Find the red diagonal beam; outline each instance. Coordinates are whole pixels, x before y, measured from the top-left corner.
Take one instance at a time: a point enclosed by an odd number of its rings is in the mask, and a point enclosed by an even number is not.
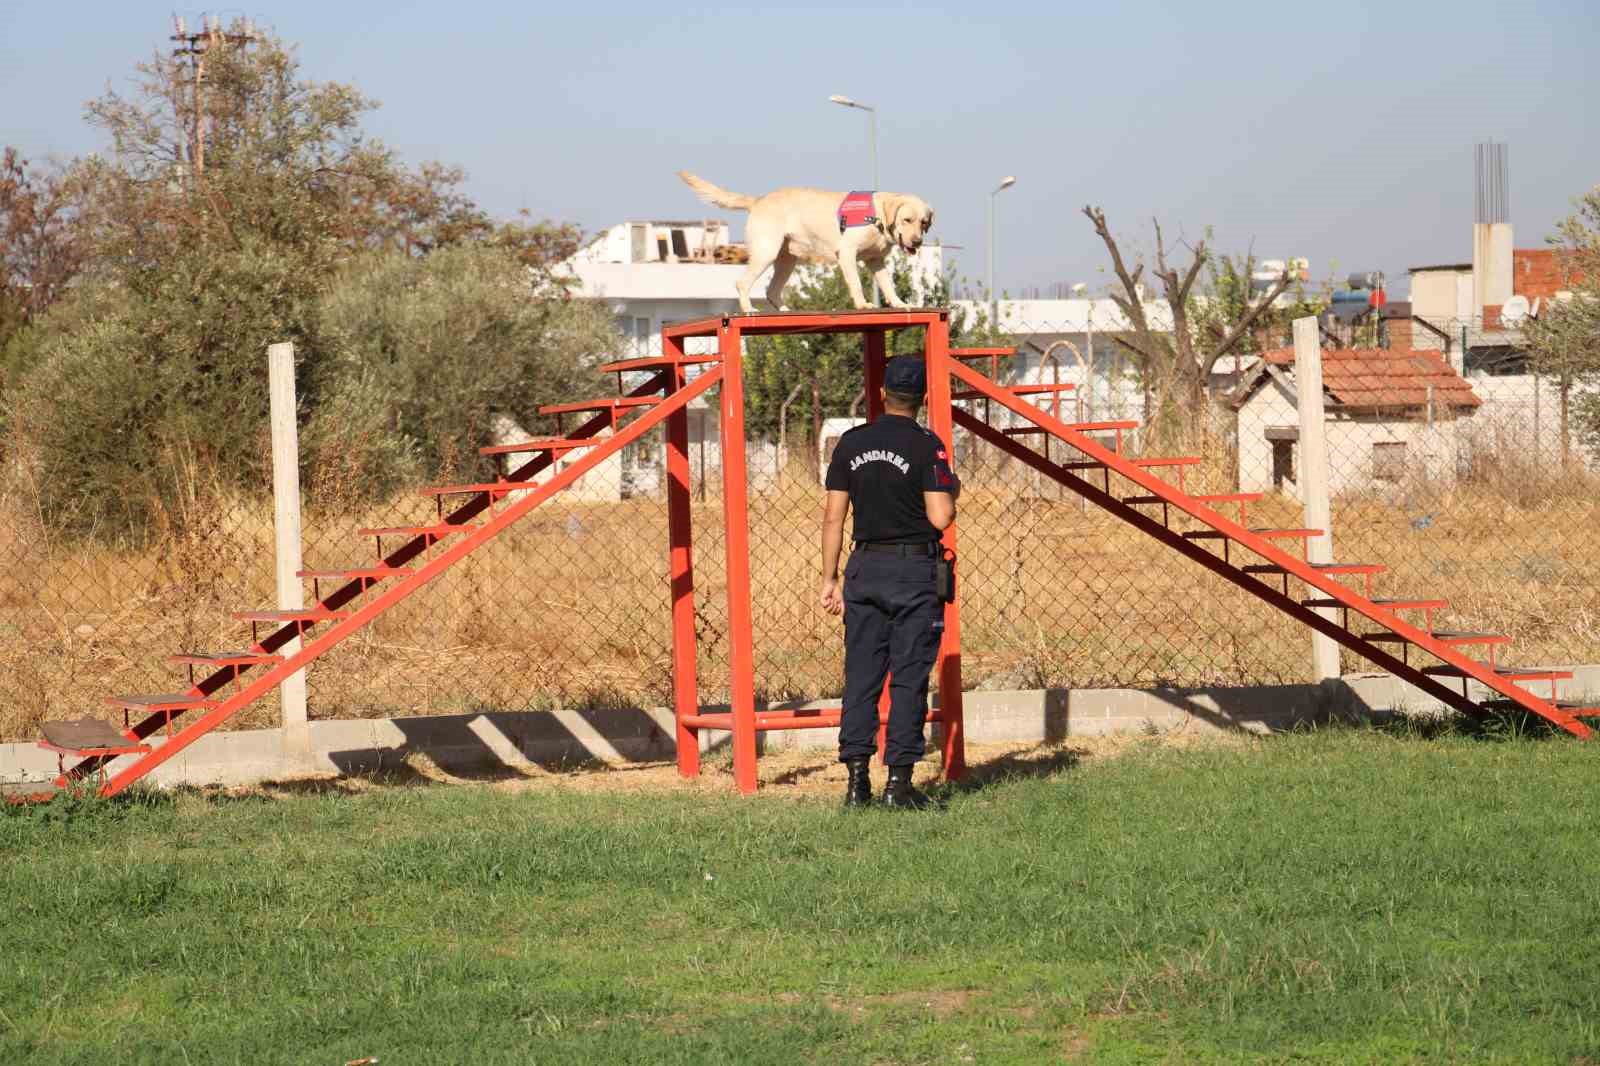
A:
[[[395,582],[322,634],[304,642],[299,651],[265,672],[217,706],[190,723],[161,746],[110,778],[101,792],[109,797],[142,777],[255,700],[416,592],[462,559],[509,528],[522,517],[633,442],[721,380],[723,371],[718,367],[707,371],[648,411],[539,488],[514,502],[420,567],[410,577]]]
[[[1432,639],[1430,635],[1313,568],[1305,561],[1287,553],[1136,465],[1130,460],[1097,444],[1092,438],[1076,432],[1035,405],[1011,396],[985,377],[952,360],[950,372],[996,402],[1058,437],[1085,455],[1216,530],[1305,583],[1394,632],[1444,662],[1462,669],[1468,676],[1580,738],[1588,739],[1592,732],[1582,722],[1517,685],[1495,675],[1486,663],[1482,663]],[[1382,662],[1376,649],[1350,644],[1351,633],[1311,612],[1301,618],[1299,605],[1290,601],[1281,608],[1389,671],[1400,673]],[[1051,474],[1103,507],[1133,522],[1118,500],[1096,489],[1091,495],[1088,485],[1062,469]],[[962,424],[976,433],[975,425],[991,428],[963,413]],[[992,431],[978,434],[991,442],[1005,437]],[[1135,522],[1148,532],[1159,525],[1147,518],[1148,526]],[[1035,454],[1017,444],[1016,450],[1030,456]],[[1320,619],[1328,628],[1313,623],[1310,618]],[[1198,549],[1205,557],[1216,558],[1208,551]]]

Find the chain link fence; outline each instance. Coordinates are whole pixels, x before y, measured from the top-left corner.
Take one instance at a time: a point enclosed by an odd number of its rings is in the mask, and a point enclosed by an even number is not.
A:
[[[1512,345],[1497,353],[1481,324],[1439,323],[1358,359],[1352,375],[1409,394],[1372,408],[1330,378],[1327,406],[1335,558],[1386,564],[1381,593],[1442,597],[1453,605],[1436,625],[1512,634],[1511,662],[1600,662],[1600,580],[1595,576],[1596,460],[1570,416],[1572,390],[1527,374]],[[671,633],[662,439],[647,436],[309,668],[311,716],[321,718],[669,704]],[[1308,633],[1241,591],[958,429],[954,459],[964,482],[959,527],[964,681],[972,688],[1242,685],[1307,680],[1311,663]],[[42,524],[26,473],[12,468],[0,485],[0,740],[34,739],[41,719],[105,714],[104,695],[181,689],[184,674],[164,658],[182,650],[244,647],[250,630],[229,612],[274,605],[271,498],[195,491],[190,510],[143,543],[108,532],[89,542],[64,541]],[[757,698],[776,701],[837,695],[843,675],[840,625],[817,609],[821,470],[850,412],[824,411],[822,440],[811,440],[812,415],[802,398],[778,440],[753,440],[748,447]],[[1219,365],[1211,412],[1194,420],[1193,439],[1161,448],[1204,457],[1183,476],[1190,492],[1263,491],[1249,513],[1252,526],[1301,525],[1292,362],[1248,356]],[[1000,366],[1002,381],[1077,384],[1059,400],[1066,420],[1143,420],[1144,388],[1117,345],[1114,317],[1020,321],[1003,319],[1019,355]],[[720,457],[714,391],[689,412],[700,687],[704,703],[725,701],[728,683]],[[373,562],[376,546],[359,529],[431,521],[435,504],[417,493],[383,503],[341,505],[335,494],[311,492],[303,522],[305,566],[325,570]],[[265,699],[236,718],[231,728],[276,725],[277,701]],[[1414,366],[1410,348],[1434,350],[1433,393]],[[1135,430],[1122,440],[1130,455],[1152,455],[1156,447]],[[997,409],[988,415],[1000,427],[1016,421]]]

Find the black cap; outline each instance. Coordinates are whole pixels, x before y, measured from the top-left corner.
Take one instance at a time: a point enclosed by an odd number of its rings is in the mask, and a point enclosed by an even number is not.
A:
[[[923,356],[907,356],[892,357],[886,364],[883,380],[883,388],[889,391],[911,395],[922,396],[926,390],[926,371]]]

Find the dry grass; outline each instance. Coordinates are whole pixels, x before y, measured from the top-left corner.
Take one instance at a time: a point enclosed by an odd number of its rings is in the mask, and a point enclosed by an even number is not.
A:
[[[364,717],[495,708],[594,707],[666,702],[671,683],[664,505],[653,498],[590,504],[560,497],[311,667],[310,689],[315,717]],[[1309,663],[1308,641],[1297,625],[1116,520],[1004,467],[970,467],[961,523],[964,671],[969,686],[1262,683],[1304,679]],[[25,492],[0,493],[0,739],[32,738],[41,719],[95,713],[105,694],[180,688],[183,674],[163,657],[184,648],[243,647],[250,630],[227,614],[273,602],[271,509],[268,501],[217,496],[198,522],[144,550],[76,547],[54,543],[29,515]],[[1412,486],[1392,499],[1346,499],[1335,504],[1336,556],[1390,565],[1381,591],[1444,597],[1456,606],[1441,624],[1506,632],[1517,638],[1515,660],[1592,661],[1600,657],[1600,596],[1593,534],[1600,506],[1591,496],[1546,496],[1536,504],[1486,487],[1427,492]],[[800,476],[751,499],[758,688],[765,699],[833,695],[840,679],[839,624],[815,610],[817,489]],[[714,493],[695,505],[700,684],[706,702],[722,699],[727,684],[721,503]],[[381,506],[306,515],[306,565],[319,569],[368,561],[373,547],[355,529],[431,518],[431,503],[406,496]],[[1298,504],[1274,497],[1252,510],[1252,525],[1299,525]],[[1191,472],[1191,490],[1230,488],[1226,460]],[[238,727],[271,725],[278,709],[267,699],[233,720]]]

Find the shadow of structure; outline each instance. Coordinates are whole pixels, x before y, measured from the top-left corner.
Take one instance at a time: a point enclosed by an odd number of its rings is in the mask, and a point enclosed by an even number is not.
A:
[[[413,763],[416,755],[455,779],[496,780],[529,776],[532,772],[629,763],[656,763],[674,758],[670,719],[638,708],[539,712],[490,711],[472,714],[389,719],[367,723],[370,743],[327,751],[327,758],[342,775],[391,776],[400,784],[408,774],[420,779],[430,779]]]
[[[1158,687],[1139,690],[1049,690],[1050,708],[1061,712],[1047,715],[1045,737],[1056,741],[1067,737],[1119,732],[1164,731],[1200,724],[1205,730],[1222,733],[1247,732],[1259,735],[1291,731],[1299,727],[1337,722],[1370,722],[1390,717],[1390,713],[1370,706],[1358,690],[1342,679],[1328,679],[1319,683],[1197,688]]]

